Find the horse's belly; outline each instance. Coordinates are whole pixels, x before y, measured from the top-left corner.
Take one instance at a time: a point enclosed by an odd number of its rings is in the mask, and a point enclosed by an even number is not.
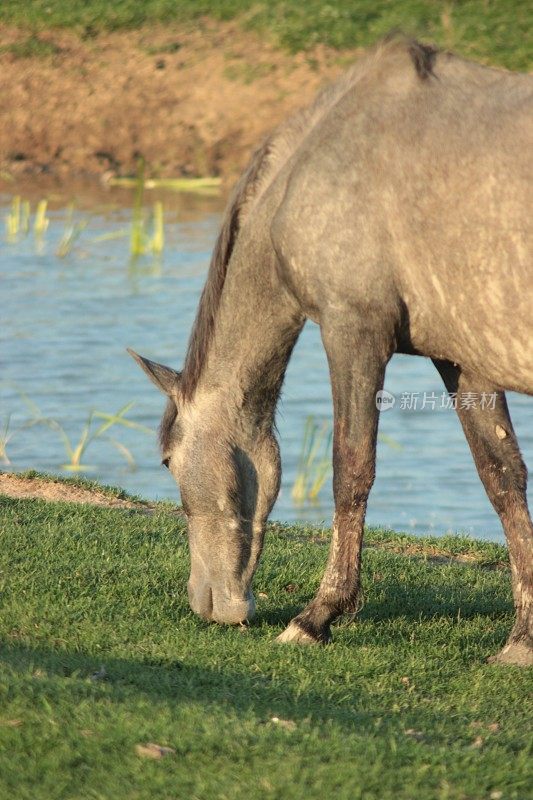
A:
[[[448,295],[434,275],[432,279],[433,294],[428,302],[429,292],[422,292],[406,298],[406,304],[409,311],[409,332],[413,349],[434,358],[445,359],[459,364],[465,369],[479,374],[498,387],[533,395],[533,315],[525,294],[521,299],[511,295],[505,303],[505,295],[497,292],[495,285],[475,295],[460,292]]]

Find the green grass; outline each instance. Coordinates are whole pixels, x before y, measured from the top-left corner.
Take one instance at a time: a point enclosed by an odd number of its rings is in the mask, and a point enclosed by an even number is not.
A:
[[[369,45],[393,28],[400,27],[410,33],[429,38],[469,56],[516,69],[528,69],[531,65],[531,13],[529,4],[520,0],[404,0],[331,0],[327,4],[320,0],[222,0],[116,0],[49,0],[3,0],[0,9],[0,21],[18,25],[36,31],[56,27],[76,28],[83,37],[93,37],[103,30],[134,28],[153,23],[194,22],[207,15],[217,20],[239,19],[244,26],[261,32],[292,52],[308,49],[319,42],[342,50]]]
[[[272,524],[254,590],[261,593],[257,622],[245,630],[206,625],[189,611],[186,599],[188,556],[183,523],[164,510],[154,516],[106,509],[0,498],[0,797],[30,800],[129,798],[141,800],[185,798],[250,800],[334,797],[338,800],[476,800],[494,798],[526,800],[533,779],[529,735],[532,671],[486,665],[485,658],[503,645],[513,618],[508,568],[488,569],[475,564],[440,564],[404,553],[458,552],[479,560],[507,562],[504,547],[454,538],[425,540],[373,531],[364,554],[364,606],[356,624],[345,621],[335,628],[335,644],[325,648],[298,649],[274,644],[275,636],[315,590],[327,557],[328,532]],[[176,752],[158,761],[141,758],[134,748],[148,741],[172,747]]]
[[[56,55],[60,53],[61,49],[52,42],[45,41],[34,35],[30,35],[22,40],[11,44],[0,47],[0,55],[7,53],[11,54],[13,57],[22,59],[27,58],[48,58]]]

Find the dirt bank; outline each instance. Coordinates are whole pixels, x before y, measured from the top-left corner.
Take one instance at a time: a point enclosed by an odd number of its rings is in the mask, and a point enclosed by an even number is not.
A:
[[[156,504],[144,501],[122,498],[103,488],[79,485],[59,479],[55,480],[51,477],[44,478],[36,477],[30,477],[9,473],[0,473],[0,494],[15,499],[38,499],[53,502],[62,502],[87,504],[111,508],[135,510],[145,514],[152,514],[156,512]],[[179,518],[183,516],[181,511],[177,506],[173,511]]]
[[[358,52],[343,56],[341,64],[338,52],[319,47],[311,54],[288,55],[251,33],[245,33],[234,24],[215,24],[206,20],[193,28],[174,26],[104,34],[83,40],[70,31],[44,32],[33,38],[26,32],[3,27],[0,31],[0,170],[3,178],[22,178],[42,173],[61,179],[133,173],[138,155],[145,157],[151,173],[163,177],[173,176],[222,175],[229,183],[241,169],[254,145],[287,114],[310,100],[318,88],[339,74]]]

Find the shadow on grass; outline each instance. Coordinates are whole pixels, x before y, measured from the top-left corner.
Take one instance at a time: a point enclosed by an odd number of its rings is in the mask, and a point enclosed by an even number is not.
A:
[[[513,606],[510,579],[506,592],[497,592],[493,586],[489,592],[485,587],[474,586],[465,574],[466,583],[462,586],[447,584],[442,575],[436,574],[435,585],[418,586],[415,592],[413,586],[390,580],[384,585],[382,597],[373,597],[368,589],[365,593],[366,599],[360,614],[360,619],[376,621],[392,620],[400,617],[409,620],[428,620],[438,618],[467,619],[482,616],[496,618],[513,612]]]
[[[232,709],[242,716],[250,711],[267,722],[274,716],[299,720],[311,718],[317,721],[331,719],[334,715],[342,725],[343,720],[371,726],[375,712],[354,712],[349,703],[334,704],[319,692],[311,691],[296,694],[290,680],[282,686],[268,675],[197,666],[173,661],[140,661],[104,656],[99,658],[81,653],[56,652],[42,648],[34,649],[17,645],[1,646],[0,663],[2,669],[10,669],[23,680],[19,691],[30,681],[33,701],[38,703],[38,694],[45,698],[52,690],[57,693],[59,684],[74,705],[93,697],[96,703],[101,698],[126,706],[141,695],[149,698],[151,702],[194,705],[198,703],[206,713],[212,707]],[[105,677],[93,679],[100,673],[103,660],[105,664]]]
[[[323,650],[287,649],[274,643],[274,635],[299,611],[301,596],[292,596],[290,605],[261,611],[250,631],[254,638],[241,642],[247,652],[257,644],[259,673],[245,666],[240,670],[224,664],[219,668],[188,663],[165,657],[155,660],[147,658],[118,658],[103,652],[98,655],[8,642],[0,644],[0,670],[9,672],[22,682],[20,692],[30,681],[32,694],[45,696],[60,687],[72,703],[104,697],[113,703],[125,704],[145,695],[154,703],[199,703],[204,709],[230,707],[240,716],[250,712],[268,722],[274,715],[298,721],[310,718],[318,723],[333,719],[341,727],[357,725],[363,730],[373,731],[376,717],[388,712],[372,686],[375,675],[394,674],[415,650],[419,654],[421,663],[434,670],[439,682],[455,679],[464,671],[466,679],[472,669],[484,668],[484,657],[500,649],[510,628],[512,609],[509,591],[474,584],[449,586],[445,575],[435,570],[435,582],[413,588],[398,581],[385,580],[372,597],[373,586],[367,587],[368,601],[359,617],[364,625],[344,623],[334,630],[334,641],[341,643],[343,655],[352,647],[354,656],[346,667],[353,675],[348,683],[341,677],[337,688],[334,677],[339,668],[334,645]],[[183,621],[191,628],[187,636],[200,642],[200,650],[209,661],[210,646],[217,660],[225,637],[234,639],[234,632],[212,626],[221,635],[206,643],[204,635],[209,626],[187,614]],[[303,692],[291,671],[294,656],[310,673],[312,681]],[[483,618],[486,623],[460,628],[465,621]],[[265,656],[265,645],[272,648],[272,664]],[[410,710],[411,725],[416,725],[417,709]],[[448,650],[447,638],[450,634],[453,640]],[[432,620],[437,625],[419,625]],[[99,674],[103,662],[106,674]]]
[[[325,665],[324,675],[318,674],[311,688],[301,691],[294,676],[289,674],[280,680],[275,669],[258,674],[246,668],[239,671],[226,667],[218,669],[168,659],[140,660],[113,657],[103,654],[98,657],[81,652],[72,653],[39,647],[1,643],[0,648],[0,668],[5,675],[11,674],[15,680],[10,692],[29,693],[35,706],[48,697],[58,698],[62,693],[66,702],[75,705],[88,701],[112,703],[128,708],[143,696],[153,704],[198,705],[203,712],[232,709],[239,717],[251,714],[267,723],[275,716],[299,722],[325,723],[332,721],[343,729],[353,730],[355,724],[360,731],[374,735],[376,719],[380,718],[382,726],[392,731],[404,724],[400,716],[388,716],[390,699],[369,677],[383,677],[381,668],[362,659],[360,667],[356,667],[348,684],[341,669],[335,686],[336,667]],[[456,661],[452,669],[446,664],[444,677],[436,667],[435,678],[441,687],[457,679],[458,671],[464,670],[466,680],[469,673],[468,666]],[[476,644],[495,651],[502,640],[496,631],[484,633]],[[416,725],[428,711],[414,702],[408,712],[410,723]],[[476,717],[464,709],[465,719]],[[391,685],[396,685],[393,671]],[[483,666],[478,661],[471,666]]]
[[[378,592],[373,585],[367,585],[362,594],[362,607],[356,618],[360,620],[378,622],[400,619],[419,622],[441,618],[456,619],[471,619],[481,616],[496,619],[513,613],[513,606],[510,579],[504,591],[491,587],[489,592],[485,586],[476,586],[474,580],[470,580],[465,570],[465,584],[459,587],[456,583],[451,586],[444,575],[435,568],[435,583],[419,586],[414,592],[412,584],[388,579],[381,584]],[[312,598],[301,597],[282,607],[261,610],[259,606],[255,622],[273,625],[287,625],[292,618],[297,615]],[[459,566],[455,569],[465,569]]]
[[[0,645],[0,673],[6,669],[23,692],[27,689],[44,698],[60,689],[74,705],[84,699],[104,699],[126,706],[144,696],[156,704],[199,704],[204,710],[230,708],[240,716],[251,713],[268,722],[274,715],[298,721],[310,718],[320,723],[335,718],[335,724],[347,729],[356,725],[371,734],[377,716],[388,717],[390,701],[376,689],[384,675],[397,682],[405,661],[413,662],[413,654],[441,686],[479,669],[495,670],[484,665],[484,658],[502,647],[511,626],[513,608],[510,587],[496,575],[476,568],[412,565],[407,559],[382,558],[371,563],[365,574],[365,601],[360,615],[361,625],[345,623],[334,629],[334,639],[340,648],[302,650],[275,645],[274,637],[307,602],[302,587],[291,585],[291,592],[273,586],[265,608],[260,603],[256,622],[243,642],[243,668],[235,667],[235,655],[242,643],[235,640],[236,632],[203,623],[184,608],[185,598],[156,619],[154,594],[144,600],[144,629],[180,626],[180,611],[183,627],[174,650],[160,660],[149,660],[140,652],[130,657],[116,657],[106,652],[105,629],[101,629],[101,655],[41,645],[35,647],[12,640]],[[192,661],[189,645],[198,639],[198,656],[209,663],[204,664],[179,662],[179,641],[187,643],[188,661]],[[411,707],[409,727],[417,727],[416,716],[424,710]],[[250,650],[257,648],[258,671],[250,668]],[[304,668],[310,674],[303,689],[297,674]],[[90,678],[99,672],[102,662],[106,666],[104,680]],[[233,660],[227,663],[223,659],[226,640]],[[170,598],[159,597],[157,608],[160,613]],[[349,681],[343,677],[345,668],[350,674]],[[64,629],[69,627],[68,619],[63,620]]]

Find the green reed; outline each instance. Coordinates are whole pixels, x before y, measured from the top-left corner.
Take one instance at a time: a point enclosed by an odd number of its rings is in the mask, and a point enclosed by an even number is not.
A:
[[[162,201],[155,201],[147,220],[144,205],[144,189],[148,183],[144,177],[144,163],[141,159],[135,181],[135,192],[131,224],[129,228],[114,231],[92,238],[93,244],[129,236],[130,252],[134,259],[145,254],[161,255],[165,246],[164,208]],[[31,218],[31,207],[29,202],[18,195],[12,198],[9,211],[5,218],[6,240],[13,245],[30,232]],[[89,219],[74,220],[74,208],[72,204],[68,207],[65,227],[56,249],[56,257],[63,258],[69,255],[80,236],[89,224]],[[44,236],[50,225],[48,214],[48,199],[43,199],[38,202],[33,219],[33,232],[38,249],[41,250],[44,244]]]
[[[161,253],[164,248],[164,228],[163,205],[161,201],[154,202],[153,213],[153,233],[151,241],[151,248],[153,253]]]
[[[4,423],[0,431],[0,463],[8,466],[11,462],[7,454],[7,446],[15,433],[11,429],[11,414],[8,414]]]
[[[49,226],[49,219],[47,215],[48,200],[44,199],[38,202],[33,227],[35,236],[39,238],[43,236]]]
[[[87,227],[88,223],[87,219],[76,221],[73,218],[74,206],[71,204],[68,209],[66,226],[56,251],[56,255],[60,258],[64,258],[70,254],[74,245],[82,232]]]
[[[15,196],[12,200],[10,213],[5,218],[7,237],[8,241],[15,241],[18,235],[20,226],[20,210],[21,200],[20,196]]]
[[[23,424],[15,428],[12,425],[12,414],[8,413],[0,428],[0,463],[4,465],[10,465],[12,462],[7,451],[7,447],[16,434],[18,434],[23,429],[31,427],[37,421],[33,419],[28,421]]]
[[[16,242],[20,234],[26,235],[29,231],[30,209],[30,205],[28,201],[23,201],[19,195],[12,198],[10,211],[5,219],[7,240],[10,242]]]
[[[315,420],[313,415],[309,415],[306,419],[302,446],[295,481],[291,490],[291,494],[295,502],[302,503],[307,500],[316,501],[319,493],[331,471],[330,444],[331,446],[332,432],[331,427],[328,422],[324,422],[320,426]]]
[[[5,217],[7,242],[16,243],[20,237],[28,234],[30,230],[31,208],[29,201],[23,200],[17,195],[12,200],[9,214]],[[81,233],[88,224],[88,220],[73,221],[73,204],[68,207],[66,226],[56,251],[56,255],[61,258],[67,256]],[[39,245],[43,245],[43,237],[49,226],[50,221],[47,215],[48,203],[47,199],[42,199],[37,205],[33,223],[33,230],[36,241]]]
[[[291,492],[292,498],[296,503],[301,504],[308,501],[317,503],[319,494],[332,471],[331,456],[332,426],[326,421],[319,425],[315,420],[312,414],[306,418],[303,439],[296,476]],[[393,437],[379,433],[378,440],[392,449],[401,450],[402,446]]]
[[[11,424],[12,415],[8,414],[0,429],[0,461],[6,465],[11,463],[7,451],[7,446],[13,437],[18,431],[39,425],[44,425],[58,434],[62,442],[68,461],[60,465],[63,470],[74,472],[95,470],[95,467],[84,463],[84,457],[89,446],[97,439],[102,439],[110,443],[124,458],[131,468],[135,468],[135,460],[131,452],[123,443],[107,434],[110,429],[117,426],[133,429],[152,435],[154,430],[127,418],[126,415],[134,405],[134,401],[130,401],[115,413],[110,413],[98,410],[91,410],[78,438],[71,439],[60,422],[53,418],[43,416],[37,404],[15,383],[4,380],[3,385],[12,387],[30,412],[30,419],[14,430]]]
[[[21,235],[26,236],[29,232],[30,228],[31,208],[29,201],[23,199],[17,194],[12,200],[9,212],[5,218],[6,232],[7,241],[11,243],[17,242]],[[45,198],[38,203],[33,223],[33,230],[35,238],[41,241],[44,234],[49,226],[49,220],[47,213],[48,201]]]
[[[163,204],[159,201],[154,203],[151,219],[151,234],[145,218],[144,200],[145,180],[145,167],[144,160],[140,159],[138,163],[137,174],[135,182],[135,190],[130,237],[130,253],[135,258],[150,252],[157,255],[164,250],[164,227]]]
[[[89,446],[97,439],[105,439],[123,456],[131,468],[135,468],[135,460],[130,450],[122,443],[111,436],[105,435],[109,429],[117,425],[142,431],[150,434],[154,432],[145,426],[125,418],[126,413],[132,408],[135,402],[131,401],[114,414],[95,410],[91,411],[77,441],[71,440],[64,428],[57,420],[49,418],[41,418],[35,421],[44,424],[58,433],[63,444],[68,461],[61,465],[62,469],[73,472],[88,471],[93,470],[97,467],[83,463],[84,456]],[[94,428],[94,422],[99,419],[104,420]]]
[[[205,177],[203,178],[149,178],[144,180],[144,188],[149,189],[165,189],[177,192],[198,194],[208,196],[216,196],[220,195],[222,180],[218,177]],[[118,187],[129,188],[136,188],[138,177],[112,177],[109,181],[109,185]]]
[[[31,399],[24,390],[19,387],[16,383],[9,381],[3,381],[2,385],[11,387],[18,395],[23,404],[27,407],[30,413],[31,419],[14,429],[11,424],[12,414],[8,413],[0,429],[0,462],[6,465],[10,465],[11,461],[7,452],[7,446],[16,434],[20,431],[33,425],[41,416],[39,408]]]

